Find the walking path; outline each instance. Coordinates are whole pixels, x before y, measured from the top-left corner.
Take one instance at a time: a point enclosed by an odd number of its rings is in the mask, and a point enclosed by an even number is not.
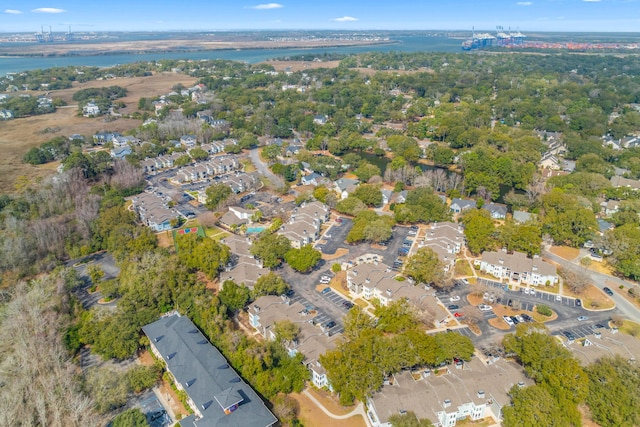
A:
[[[371,427],[371,425],[365,411],[364,406],[361,401],[351,412],[343,415],[336,415],[327,410],[321,402],[316,399],[314,395],[310,393],[308,389],[303,390],[303,394],[311,400],[318,408],[322,410],[324,414],[331,418],[336,419],[347,419],[360,414],[363,418],[365,423],[368,427]]]

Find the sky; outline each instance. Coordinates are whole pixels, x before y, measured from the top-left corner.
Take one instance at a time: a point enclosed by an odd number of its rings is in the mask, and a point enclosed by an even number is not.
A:
[[[36,32],[43,26],[56,32],[67,31],[69,24],[74,32],[103,31],[161,31],[184,30],[190,31],[269,30],[470,30],[495,30],[496,26],[527,31],[640,32],[640,0],[366,0],[275,0],[278,2],[242,0],[154,0],[110,0],[106,1],[86,0],[1,0],[0,5],[0,32]]]

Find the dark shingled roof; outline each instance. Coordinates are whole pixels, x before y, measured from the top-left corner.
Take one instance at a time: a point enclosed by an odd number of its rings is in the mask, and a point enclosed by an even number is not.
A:
[[[243,381],[230,366],[222,354],[211,344],[188,318],[177,314],[164,317],[142,328],[152,344],[162,356],[166,363],[168,369],[185,390],[201,414],[202,418],[192,415],[180,421],[182,427],[216,427],[229,426],[264,427],[273,425],[277,420],[253,389]]]

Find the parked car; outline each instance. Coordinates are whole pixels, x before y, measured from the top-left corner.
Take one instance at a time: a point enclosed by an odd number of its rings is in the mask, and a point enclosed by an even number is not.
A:
[[[520,315],[516,315],[515,317],[518,321],[520,323],[525,323],[525,319]]]
[[[452,302],[456,302],[461,300],[460,296],[456,296],[458,295],[454,296],[453,296],[448,299]]]
[[[524,320],[526,322],[533,322],[533,318],[530,316],[526,314],[522,314],[521,316]]]
[[[521,322],[520,321],[516,316],[510,316],[510,318],[514,324],[515,325],[516,325]]]
[[[343,221],[343,219],[341,218],[337,218],[335,221],[335,222],[340,223],[344,222]]]
[[[288,289],[285,293],[286,296],[288,297],[292,297],[295,293],[296,292],[292,289]]]
[[[330,329],[334,327],[335,325],[336,327],[336,322],[334,321],[330,321],[324,325],[325,330],[326,329]]]
[[[575,301],[575,305],[578,307],[581,307],[582,306],[581,301],[580,299],[576,299]]]
[[[454,312],[453,315],[454,313],[454,317],[459,318],[461,318],[465,316],[462,313],[458,312]]]
[[[603,290],[608,296],[613,296],[613,292],[610,288],[606,287],[604,287]]]
[[[515,324],[512,319],[508,316],[504,315],[506,316],[503,316],[503,320],[510,326],[515,326]]]
[[[321,294],[325,295],[330,292],[331,292],[331,288],[329,287],[324,288],[321,292]]]
[[[556,295],[555,299],[557,302],[561,302],[562,300],[562,296],[560,295]]]
[[[580,321],[585,321],[589,319],[589,317],[587,316],[583,316],[585,315],[577,317],[577,320]]]
[[[411,228],[409,229],[414,230],[418,230],[418,226],[414,225],[413,225],[409,227]]]
[[[448,306],[448,309],[451,310],[455,310],[459,309],[459,306],[454,304],[452,304]]]
[[[492,306],[484,304],[481,304],[477,306],[480,311],[490,311],[492,310]]]

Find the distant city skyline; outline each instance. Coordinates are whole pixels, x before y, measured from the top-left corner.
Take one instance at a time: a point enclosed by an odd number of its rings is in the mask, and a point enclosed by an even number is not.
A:
[[[0,32],[38,32],[42,26],[55,32],[67,32],[69,25],[75,32],[102,31],[177,31],[284,30],[437,30],[494,30],[496,26],[524,31],[615,32],[640,32],[640,0],[453,0],[449,1],[415,0],[399,0],[391,2],[377,2],[358,0],[346,1],[330,0],[320,1],[298,0],[273,2],[225,0],[215,2],[200,0],[185,1],[113,0],[106,2],[96,2],[84,0],[34,1],[5,0],[0,11]]]

